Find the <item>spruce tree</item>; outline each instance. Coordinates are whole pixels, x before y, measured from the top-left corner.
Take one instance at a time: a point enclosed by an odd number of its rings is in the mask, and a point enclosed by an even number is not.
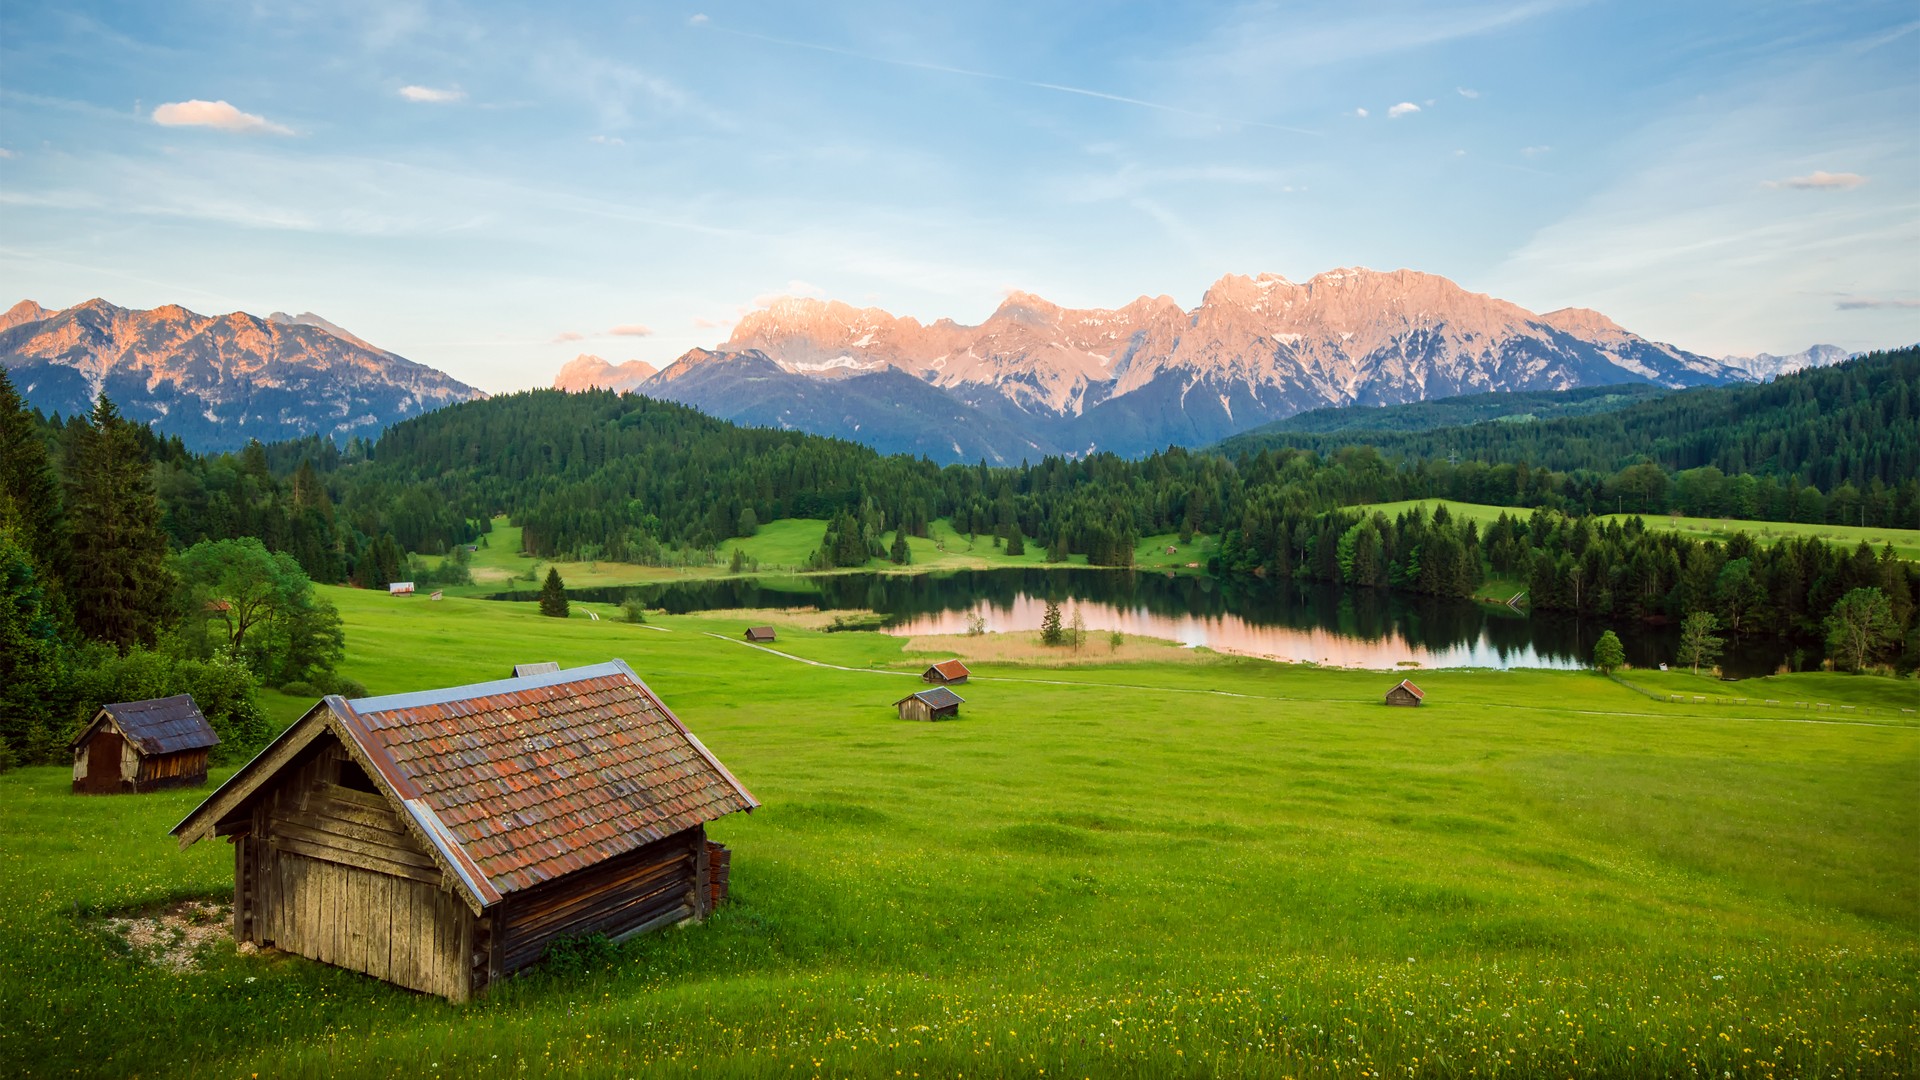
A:
[[[891,546],[890,555],[891,561],[899,565],[908,565],[911,561],[911,552],[905,538],[905,530],[896,530],[894,541]]]
[[[4,369],[0,369],[0,526],[12,523],[16,539],[36,566],[40,587],[56,592],[67,568],[68,544],[59,485],[31,412],[16,392]]]
[[[539,594],[539,606],[541,614],[552,617],[561,618],[569,618],[570,608],[563,581],[556,568],[551,567]]]
[[[152,644],[165,611],[171,587],[166,561],[167,549],[148,461],[141,448],[136,425],[123,418],[110,400],[102,393],[90,421],[78,424],[67,465],[68,505],[72,530],[72,578],[69,584],[76,625],[88,636],[112,644],[123,653],[136,644]]]
[[[1065,640],[1065,633],[1063,629],[1060,607],[1056,601],[1048,600],[1041,624],[1042,643],[1051,646],[1061,645]]]

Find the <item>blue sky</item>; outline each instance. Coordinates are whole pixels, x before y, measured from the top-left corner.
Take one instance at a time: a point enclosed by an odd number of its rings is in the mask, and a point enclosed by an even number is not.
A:
[[[1113,306],[1161,292],[1191,306],[1221,273],[1277,272],[1299,280],[1339,266],[1422,269],[1534,309],[1592,306],[1641,334],[1709,354],[1794,351],[1820,341],[1861,349],[1920,340],[1920,5],[1898,3],[1070,4],[687,4],[215,3],[0,6],[0,297],[64,306],[98,295],[130,308],[176,302],[203,313],[313,310],[370,340],[494,392],[545,383],[576,352],[665,363],[691,346],[717,344],[741,312],[778,293],[826,296],[920,317],[979,322],[1015,287],[1073,306]]]

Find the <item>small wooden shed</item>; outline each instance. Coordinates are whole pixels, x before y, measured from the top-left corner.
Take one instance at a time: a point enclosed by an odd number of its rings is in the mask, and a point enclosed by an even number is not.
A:
[[[923,681],[941,685],[954,685],[966,683],[970,677],[970,671],[961,660],[955,659],[932,665],[922,673]]]
[[[516,664],[512,671],[512,677],[516,678],[533,675],[552,673],[560,670],[558,662],[540,662]]]
[[[442,690],[352,700],[327,696],[172,830],[182,846],[224,835],[235,845],[234,936],[459,1001],[478,994],[497,979],[537,961],[555,938],[600,933],[617,940],[707,914],[715,900],[706,823],[759,803],[622,661]]]
[[[1389,690],[1386,696],[1387,705],[1416,707],[1422,704],[1424,698],[1424,694],[1419,687],[1407,680],[1402,680],[1399,684]]]
[[[74,758],[72,791],[89,794],[138,793],[206,783],[209,750],[221,741],[189,694],[165,698],[105,705],[71,743]]]
[[[395,596],[401,596],[412,595],[415,591],[415,583],[411,581],[389,582],[389,594]]]
[[[771,626],[757,626],[748,628],[745,632],[745,637],[747,641],[755,643],[769,643],[776,640],[775,628]]]
[[[894,703],[901,719],[923,721],[943,720],[957,716],[959,707],[965,700],[943,685],[909,695]]]

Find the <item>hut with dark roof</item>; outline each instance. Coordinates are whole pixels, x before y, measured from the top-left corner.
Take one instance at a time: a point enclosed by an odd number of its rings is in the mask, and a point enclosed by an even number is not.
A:
[[[327,696],[172,830],[182,846],[223,835],[235,845],[234,936],[456,1000],[467,1000],[494,981],[537,960],[556,938],[599,933],[617,940],[707,914],[715,900],[706,823],[759,803],[625,663],[610,663],[436,691],[359,699]]]
[[[923,681],[940,685],[953,685],[966,683],[970,677],[970,671],[962,661],[954,659],[932,665],[923,672],[922,677]]]
[[[900,718],[906,720],[931,721],[951,718],[958,715],[959,707],[965,700],[945,686],[937,686],[910,695],[894,703]]]
[[[773,626],[756,626],[748,628],[745,632],[745,640],[754,643],[764,643],[776,641],[776,632]]]
[[[221,741],[190,695],[183,694],[165,698],[105,705],[70,744],[74,757],[72,791],[87,794],[139,793],[206,783],[209,750]]]
[[[1414,684],[1404,678],[1400,683],[1387,692],[1386,701],[1387,705],[1417,707],[1422,704],[1424,697],[1424,692]]]

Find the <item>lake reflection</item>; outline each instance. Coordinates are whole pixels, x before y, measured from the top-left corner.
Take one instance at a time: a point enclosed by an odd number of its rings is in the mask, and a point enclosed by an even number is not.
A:
[[[1530,643],[1518,645],[1496,643],[1483,628],[1477,635],[1441,644],[1417,643],[1395,619],[1365,637],[1323,626],[1301,627],[1254,623],[1236,614],[1161,614],[1140,605],[1123,606],[1097,602],[1069,601],[1061,605],[1063,624],[1070,625],[1076,611],[1093,639],[1117,629],[1126,635],[1170,640],[1186,646],[1282,661],[1371,669],[1392,669],[1416,664],[1422,667],[1531,667],[1576,668],[1584,666],[1572,656],[1543,655]],[[1040,629],[1046,608],[1045,597],[1022,595],[1009,604],[983,601],[966,608],[915,615],[889,625],[886,632],[903,636],[966,633],[971,616],[980,615],[988,632],[1033,631]]]
[[[1026,568],[917,574],[873,573],[695,580],[630,587],[568,590],[578,600],[616,604],[630,596],[675,614],[720,609],[815,607],[827,610],[868,610],[888,616],[888,632],[898,634],[964,633],[969,613],[979,613],[993,631],[1037,631],[1048,596],[1060,601],[1067,622],[1077,606],[1090,633],[1121,632],[1245,655],[1316,664],[1390,670],[1408,661],[1424,667],[1582,667],[1604,629],[1617,629],[1633,666],[1649,667],[1675,659],[1676,628],[1578,619],[1557,612],[1518,613],[1465,601],[1314,583],[1149,572]],[[1797,643],[1817,660],[1817,646],[1770,638],[1730,639],[1721,666],[1732,676],[1771,674]],[[536,592],[497,593],[495,600],[533,600]]]

